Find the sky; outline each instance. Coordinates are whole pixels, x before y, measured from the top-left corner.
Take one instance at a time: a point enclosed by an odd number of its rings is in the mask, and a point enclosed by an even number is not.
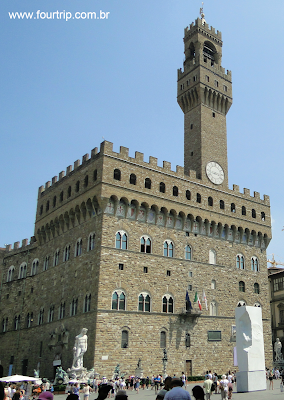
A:
[[[170,161],[174,171],[176,165],[183,165],[183,114],[176,101],[177,71],[183,64],[183,41],[184,29],[199,16],[201,1],[191,0],[1,0],[0,5],[0,155],[1,159],[0,212],[0,248],[34,235],[34,226],[38,188],[101,143],[104,139],[113,142],[114,151],[119,151],[120,146],[128,147],[130,157],[137,151],[144,153],[145,162],[151,156],[158,157],[158,165],[162,166],[163,160]],[[284,55],[283,47],[284,27],[281,17],[284,13],[284,0],[269,1],[265,0],[208,0],[203,3],[207,24],[222,32],[223,46],[222,67],[232,71],[233,87],[233,104],[227,116],[229,187],[238,184],[241,191],[245,188],[270,196],[273,238],[267,250],[268,256],[274,253],[277,261],[284,263],[283,237],[284,213],[283,205],[284,193],[283,161],[284,139],[283,77]],[[34,12],[32,19],[12,19],[11,12]],[[83,19],[87,12],[96,12],[97,19]],[[81,17],[68,19],[71,13]],[[54,19],[47,19],[52,11]]]

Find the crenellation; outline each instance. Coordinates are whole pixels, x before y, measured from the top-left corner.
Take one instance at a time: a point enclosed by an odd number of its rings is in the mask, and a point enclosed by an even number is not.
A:
[[[38,195],[41,195],[44,191],[45,190],[43,185],[41,185],[38,190]]]
[[[20,242],[18,241],[16,242],[14,242],[14,247],[13,248],[14,250],[19,249],[20,246]]]
[[[65,171],[61,171],[59,174],[59,180],[60,180],[65,177]]]
[[[254,198],[258,200],[260,200],[260,193],[256,191],[254,191]]]
[[[45,185],[45,191],[47,189],[51,186],[51,182],[49,181],[47,181]]]
[[[270,204],[270,196],[265,194],[264,193],[263,199],[265,204],[269,206]]]
[[[26,247],[28,244],[28,239],[26,238],[22,240],[22,244],[21,247]]]
[[[89,153],[86,153],[82,158],[82,164],[88,161],[89,159]]]
[[[72,171],[72,165],[69,165],[66,169],[66,175],[70,174]]]
[[[233,184],[233,191],[240,193],[239,186],[240,185]]]
[[[178,176],[184,177],[185,173],[184,175],[184,167],[179,166],[178,164],[176,167],[176,172]]]
[[[10,244],[6,244],[6,251],[9,252],[12,250],[12,245]]]
[[[157,167],[158,159],[156,157],[150,156],[149,157],[149,164],[154,167]]]
[[[74,164],[74,170],[80,166],[80,160],[79,159],[75,161]]]
[[[59,177],[55,176],[52,178],[52,185],[56,183],[58,178]]]
[[[189,177],[195,179],[197,178],[197,174],[195,170],[189,170]]]
[[[120,146],[120,150],[119,155],[125,158],[128,158],[129,156],[129,148],[122,146]]]
[[[135,161],[140,162],[144,162],[144,153],[143,153],[136,151],[135,152]]]
[[[100,145],[100,153],[103,154],[112,154],[113,152],[113,143],[111,142],[109,142],[105,140],[106,141],[103,141]]]
[[[244,189],[243,193],[247,196],[250,197],[250,189],[244,188],[243,191]]]
[[[165,161],[163,161],[163,169],[166,171],[170,172],[171,170],[171,162]]]
[[[211,26],[210,29],[213,34],[216,34],[215,29],[215,28]]]
[[[91,158],[95,157],[98,153],[98,147],[95,147],[95,148],[91,150]]]

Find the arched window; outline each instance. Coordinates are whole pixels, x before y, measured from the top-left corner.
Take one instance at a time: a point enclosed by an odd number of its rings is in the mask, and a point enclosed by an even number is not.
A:
[[[251,270],[254,271],[258,272],[259,270],[259,265],[258,258],[255,256],[254,255],[251,259]]]
[[[88,295],[88,293],[85,297],[84,304],[84,312],[88,312],[90,311],[91,301],[91,294]]]
[[[3,317],[2,324],[2,332],[4,333],[8,331],[8,317],[4,318]]]
[[[126,302],[125,303],[126,297],[124,291],[118,290],[114,292],[112,296],[112,310],[125,310]]]
[[[80,181],[77,181],[75,187],[75,192],[79,192],[80,188]]]
[[[252,209],[252,218],[256,218],[256,213],[255,209]]]
[[[151,179],[150,178],[146,178],[145,181],[145,188],[150,189],[151,189]]]
[[[190,335],[191,334],[187,333],[185,335],[185,347],[188,348],[189,348],[191,344],[190,341]]]
[[[246,207],[244,206],[242,206],[242,215],[245,216],[246,214]]]
[[[69,198],[71,195],[72,190],[71,186],[69,186],[67,192],[67,197]]]
[[[186,198],[187,200],[191,200],[191,194],[190,190],[186,190]]]
[[[40,206],[40,210],[39,214],[42,215],[43,211],[43,205]]]
[[[164,243],[164,256],[169,257],[173,257],[174,255],[174,245],[172,241],[168,240],[167,239]]]
[[[55,195],[53,198],[53,208],[56,207],[56,201],[57,199]]]
[[[70,305],[70,316],[75,316],[77,313],[78,303],[78,299],[73,299]]]
[[[31,276],[36,275],[38,271],[39,260],[37,259],[33,261],[32,266],[31,272]]]
[[[162,300],[162,311],[165,313],[173,313],[173,300],[172,296],[168,295],[165,295]]]
[[[209,252],[209,264],[216,264],[216,251],[214,249],[210,249]]]
[[[130,176],[130,181],[129,179],[130,184],[135,185],[136,185],[136,175],[132,173]]]
[[[240,281],[239,284],[239,291],[241,292],[245,292],[245,283],[242,281]]]
[[[187,245],[185,248],[185,259],[190,260],[191,260],[192,255],[192,251],[191,246]]]
[[[26,327],[29,328],[32,326],[33,318],[33,313],[28,313],[27,316],[26,323]]]
[[[15,315],[14,322],[14,330],[19,330],[20,328],[20,315],[16,316]]]
[[[64,198],[64,193],[65,192],[61,191],[60,196],[59,200],[60,198],[60,202],[62,202]]]
[[[21,279],[26,278],[27,266],[27,264],[26,263],[22,263],[20,266],[19,271],[19,279]]]
[[[70,245],[66,245],[64,249],[63,256],[63,261],[65,262],[69,260],[70,259],[70,255],[71,247]]]
[[[143,236],[142,238],[141,236],[140,243],[140,251],[144,253],[151,253],[151,239],[147,236]]]
[[[82,253],[82,240],[81,238],[77,240],[75,248],[75,257],[80,256]]]
[[[115,180],[119,180],[120,182],[121,178],[121,171],[119,169],[115,169],[114,172],[113,177]]]
[[[197,203],[201,203],[201,195],[198,193],[197,192],[196,199]]]
[[[225,209],[225,205],[223,200],[220,200],[220,209],[224,209],[223,210]]]
[[[176,196],[177,197],[179,192],[178,189],[177,185],[176,187],[175,185],[173,188],[173,196]]]
[[[150,298],[149,294],[145,293],[141,293],[139,296],[139,300],[138,309],[140,311],[146,312],[150,312],[150,306],[151,306],[150,302]]]
[[[14,269],[15,270],[14,266],[11,266],[8,271],[7,278],[8,279],[5,281],[10,282],[13,280]]]
[[[254,293],[259,294],[260,292],[259,288],[259,284],[258,283],[254,283]]]
[[[46,206],[46,212],[49,211],[49,203],[50,205],[49,201],[47,201]]]
[[[236,212],[236,208],[234,203],[231,203],[231,212],[235,213]]]
[[[208,206],[213,206],[213,199],[210,195],[208,198]]]
[[[59,256],[60,252],[59,249],[57,249],[54,254],[54,259],[53,266],[57,266],[59,263]]]
[[[59,311],[59,319],[63,319],[65,316],[65,302],[63,302],[60,304]]]
[[[236,267],[239,269],[245,269],[244,256],[242,254],[238,254],[236,257]]]
[[[165,193],[165,183],[164,182],[160,182],[159,189],[159,190],[161,193]]]
[[[43,267],[43,271],[46,271],[48,269],[49,265],[49,261],[50,257],[48,256],[46,256],[44,260]]]
[[[88,251],[90,251],[94,249],[95,245],[95,233],[91,233],[89,234],[88,243]]]
[[[127,250],[128,246],[128,240],[126,232],[122,231],[118,231],[116,234],[116,246],[114,246],[118,249],[122,249]]]
[[[48,318],[48,322],[53,322],[54,316],[54,306],[52,305],[49,309]]]
[[[128,348],[129,332],[126,330],[122,330],[121,341],[121,348]]]
[[[97,179],[97,169],[95,169],[93,175],[93,180],[96,181]]]
[[[265,221],[265,213],[263,212],[261,212],[261,220],[264,221]]]
[[[210,302],[210,315],[213,316],[217,316],[217,304],[215,300],[214,300]]]
[[[88,175],[86,175],[84,179],[84,187],[87,187],[88,185]]]
[[[42,308],[39,313],[38,321],[38,325],[42,325],[44,322],[44,309]]]
[[[160,348],[166,348],[166,331],[161,331],[160,334]]]
[[[216,289],[216,280],[214,279],[212,279],[211,284],[211,289]]]

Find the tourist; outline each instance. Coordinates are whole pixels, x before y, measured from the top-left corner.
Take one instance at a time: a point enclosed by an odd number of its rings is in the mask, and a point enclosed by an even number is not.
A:
[[[214,380],[210,379],[209,374],[205,376],[205,380],[203,386],[205,394],[206,400],[210,400],[212,389],[213,381]],[[215,386],[214,387],[215,389]]]
[[[204,400],[204,391],[202,387],[198,385],[197,385],[193,387],[192,391],[193,397],[194,395],[195,400]]]
[[[79,392],[80,390],[79,385],[80,384],[76,383],[75,384],[73,387],[73,394],[77,395],[79,399]]]
[[[156,397],[156,400],[163,400],[165,396],[165,395],[167,392],[167,390],[163,389],[159,391]]]
[[[135,386],[135,390],[137,394],[139,393],[140,381],[140,379],[138,378],[136,378],[134,388]]]
[[[268,371],[269,386],[269,390],[270,389],[272,388],[273,391],[273,373],[273,372],[269,370],[268,369],[269,373]]]
[[[93,380],[93,390],[96,394],[97,393],[98,387],[98,381],[95,377]]]
[[[171,382],[171,385],[172,389],[165,394],[164,399],[165,400],[191,400],[190,394],[186,391],[187,390],[182,389],[183,383],[181,379],[177,378],[173,378]]]
[[[160,375],[157,375],[154,379],[155,390],[155,394],[157,394],[158,390],[160,389],[161,379]]]
[[[183,387],[186,389],[186,377],[183,371],[182,374]]]
[[[228,399],[228,385],[229,381],[227,379],[226,375],[222,375],[222,378],[220,382],[220,387],[219,385],[221,392],[221,400],[223,399],[226,400]]]
[[[172,379],[169,375],[168,377],[166,377],[164,381],[164,385],[163,389],[167,391],[171,390],[172,386],[171,385]]]
[[[82,391],[84,395],[84,400],[89,400],[90,389],[91,389],[89,385],[86,383],[83,388]]]
[[[234,383],[230,382],[228,384],[228,399],[232,399],[233,389],[233,384]]]
[[[219,393],[218,392],[218,388],[219,384],[218,377],[217,373],[214,373],[213,375],[213,379],[212,379],[214,384],[215,394]]]

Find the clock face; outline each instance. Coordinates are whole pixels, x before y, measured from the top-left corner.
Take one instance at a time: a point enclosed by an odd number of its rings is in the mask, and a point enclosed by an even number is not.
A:
[[[211,182],[218,185],[223,183],[224,179],[224,172],[221,166],[217,163],[212,161],[213,162],[209,162],[206,166],[206,173],[208,177]]]

